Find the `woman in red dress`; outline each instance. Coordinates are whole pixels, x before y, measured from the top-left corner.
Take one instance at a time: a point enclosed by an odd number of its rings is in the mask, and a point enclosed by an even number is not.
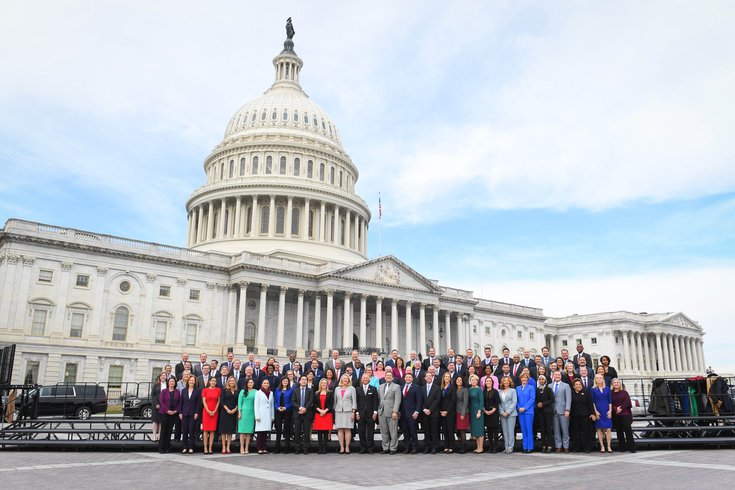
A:
[[[209,386],[202,390],[203,411],[202,416],[202,425],[204,448],[204,454],[211,454],[218,423],[219,410],[221,390],[216,386],[217,380],[213,375],[209,380]]]
[[[330,434],[333,427],[333,392],[329,391],[329,383],[326,378],[322,378],[319,383],[319,388],[315,396],[315,413],[313,426],[313,430],[317,432],[318,436],[319,448],[318,454],[326,454],[328,434]]]

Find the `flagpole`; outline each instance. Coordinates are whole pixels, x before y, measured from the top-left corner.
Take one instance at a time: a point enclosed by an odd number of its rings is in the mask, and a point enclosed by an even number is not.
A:
[[[379,235],[379,243],[378,248],[379,246],[378,255],[379,257],[382,256],[381,236],[382,220],[382,205],[380,193],[379,191],[379,227],[378,231]]]

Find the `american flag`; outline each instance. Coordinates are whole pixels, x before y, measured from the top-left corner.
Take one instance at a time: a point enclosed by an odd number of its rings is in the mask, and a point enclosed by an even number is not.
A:
[[[381,201],[380,192],[379,194],[379,220],[382,220],[382,205]]]

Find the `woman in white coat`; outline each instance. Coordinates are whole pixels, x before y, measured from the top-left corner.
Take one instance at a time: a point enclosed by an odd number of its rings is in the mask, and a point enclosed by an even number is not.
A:
[[[334,391],[334,406],[335,426],[337,430],[340,448],[339,453],[350,453],[351,433],[354,425],[355,415],[357,408],[357,398],[355,388],[352,386],[349,374],[344,374],[340,377],[339,384]]]
[[[500,416],[500,420],[502,429],[505,448],[504,452],[508,454],[512,453],[515,442],[515,426],[517,415],[517,395],[516,391],[513,387],[513,381],[509,376],[501,378],[499,394],[500,401],[498,409]]]
[[[257,436],[257,442],[256,442],[258,454],[267,454],[266,447],[266,442],[268,433],[271,429],[274,417],[274,396],[270,389],[270,384],[268,379],[263,379],[260,390],[256,393],[254,403],[255,429]]]

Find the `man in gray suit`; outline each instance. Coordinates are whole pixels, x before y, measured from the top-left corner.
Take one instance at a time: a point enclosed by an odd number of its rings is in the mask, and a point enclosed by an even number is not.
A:
[[[386,371],[385,376],[385,383],[379,386],[378,394],[379,398],[378,419],[381,432],[382,446],[382,454],[395,454],[398,447],[398,422],[401,399],[401,391],[399,385],[393,382],[393,376],[392,371]]]
[[[550,387],[555,396],[553,426],[556,452],[569,452],[569,422],[571,402],[571,390],[568,384],[561,381],[561,371],[555,371],[553,375],[553,382]]]

